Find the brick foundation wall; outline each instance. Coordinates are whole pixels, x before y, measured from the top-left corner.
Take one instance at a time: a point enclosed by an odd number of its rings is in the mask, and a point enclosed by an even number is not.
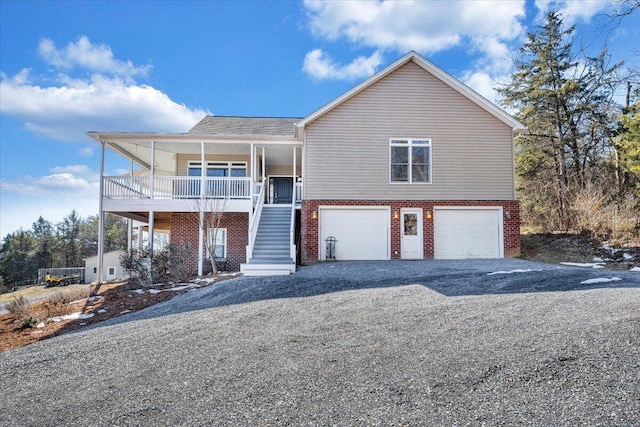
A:
[[[403,208],[422,208],[423,212],[432,211],[434,206],[443,207],[450,206],[454,207],[463,206],[475,207],[479,206],[502,207],[505,214],[503,218],[504,257],[515,257],[520,255],[520,225],[519,202],[515,201],[486,200],[478,201],[461,200],[437,201],[388,201],[346,200],[303,200],[302,205],[301,223],[302,243],[302,264],[309,264],[318,262],[318,227],[319,219],[312,219],[313,212],[319,212],[319,206],[388,206],[392,212],[399,212]],[[433,219],[423,219],[424,258],[434,258],[434,242]],[[400,259],[400,220],[391,219],[391,259]],[[510,218],[506,218],[506,212],[510,212]]]
[[[227,228],[227,259],[226,270],[231,272],[240,271],[240,264],[246,262],[246,247],[248,243],[248,213],[224,213],[221,221],[220,228]],[[198,252],[197,252],[199,228],[197,221],[193,219],[193,214],[177,213],[172,214],[171,243],[178,244],[189,242],[192,246],[192,256],[189,261],[189,266],[193,274],[197,274],[198,268]],[[203,244],[203,253],[206,250]]]

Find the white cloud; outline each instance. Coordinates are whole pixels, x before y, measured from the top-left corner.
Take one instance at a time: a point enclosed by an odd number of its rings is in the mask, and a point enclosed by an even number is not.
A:
[[[167,95],[151,86],[128,84],[118,78],[109,78],[95,74],[88,81],[65,79],[65,83],[59,86],[42,87],[37,85],[23,83],[21,79],[9,78],[0,81],[0,112],[17,118],[23,121],[29,130],[52,139],[62,141],[81,141],[86,139],[85,132],[92,130],[97,131],[123,131],[184,132],[200,120],[207,112],[203,110],[194,110],[173,101]]]
[[[431,54],[458,46],[467,47],[480,51],[488,62],[495,63],[502,71],[505,67],[505,55],[508,51],[506,44],[520,37],[525,30],[519,21],[525,16],[524,1],[460,1],[442,2],[406,1],[356,2],[352,1],[324,2],[306,0],[305,4],[312,32],[318,37],[332,41],[345,38],[356,45],[376,48],[381,51],[390,50],[405,53],[410,50],[415,50],[424,54]]]
[[[98,174],[93,171],[86,165],[55,166],[49,170],[50,174],[37,177],[33,177],[29,175],[20,177],[12,180],[0,180],[0,191],[15,193],[22,196],[45,195],[54,195],[63,196],[75,199],[79,196],[78,192],[89,191],[94,198],[97,194],[98,184],[99,179]]]
[[[77,67],[85,69],[93,72],[108,73],[127,78],[131,78],[137,75],[146,76],[152,65],[136,66],[130,61],[121,61],[114,58],[112,50],[108,45],[100,44],[92,44],[87,36],[82,36],[75,42],[71,42],[63,49],[57,49],[55,43],[51,40],[46,38],[41,40],[38,47],[38,52],[45,61],[57,68],[66,69],[71,69]]]
[[[462,81],[468,86],[490,101],[496,103],[497,97],[497,93],[494,87],[494,80],[488,73],[479,71],[475,72],[467,71],[462,77]]]
[[[91,157],[93,154],[93,150],[92,148],[87,146],[83,148],[78,151],[78,154],[83,157]]]
[[[611,7],[611,2],[599,0],[536,0],[535,5],[541,11],[538,20],[544,20],[544,14],[550,10],[558,10],[564,20],[564,24],[568,27],[580,20],[587,23],[596,15]]]
[[[342,66],[336,65],[330,57],[319,48],[307,53],[304,60],[303,71],[317,79],[329,79],[352,80],[372,75],[383,60],[382,55],[377,51],[368,57],[361,56],[354,59],[350,64]]]
[[[71,43],[64,49],[58,50],[52,41],[45,39],[40,42],[39,52],[48,63],[66,72],[55,75],[55,83],[37,84],[38,77],[32,75],[29,69],[24,69],[12,77],[0,73],[0,113],[10,115],[24,122],[26,128],[40,135],[59,141],[86,141],[86,131],[122,131],[185,132],[208,113],[199,109],[191,109],[170,99],[168,95],[148,85],[136,83],[132,80],[133,76],[146,74],[150,66],[135,66],[131,62],[116,59],[108,45],[92,45],[88,38],[82,36],[76,43]],[[77,77],[69,74],[78,68],[91,72],[90,76]]]

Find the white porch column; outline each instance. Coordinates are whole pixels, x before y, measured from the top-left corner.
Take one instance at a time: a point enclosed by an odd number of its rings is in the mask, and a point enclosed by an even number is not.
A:
[[[292,177],[293,175],[293,182],[295,186],[296,180],[296,175],[297,167],[296,160],[297,162],[296,155],[296,148],[294,145],[293,150],[293,172]],[[295,197],[295,191],[294,193],[294,199]]]
[[[262,181],[263,185],[266,185],[265,179],[266,169],[265,149],[265,148],[263,145],[262,150],[262,156],[261,160],[262,166]]]
[[[105,146],[104,141],[100,140],[101,144],[100,176],[99,187],[99,225],[98,234],[97,275],[97,283],[101,285],[103,277],[104,253],[104,222],[105,218],[103,208],[104,184],[104,168]]]
[[[148,233],[148,240],[149,248],[151,252],[151,256],[153,257],[154,232],[154,211],[152,210],[150,211],[149,212]]]
[[[151,141],[150,170],[150,199],[154,199],[155,169],[155,141]]]
[[[201,173],[200,196],[201,200],[199,204],[199,215],[198,222],[199,226],[198,235],[198,276],[202,278],[203,272],[203,266],[204,262],[203,249],[204,239],[203,237],[205,224],[204,221],[204,213],[205,205],[204,201],[206,176],[206,170],[205,157],[204,142],[201,142]]]
[[[127,251],[130,253],[132,249],[133,229],[133,220],[129,218],[127,220],[127,233],[128,237],[127,244]],[[130,171],[129,176],[133,176],[133,161],[131,158],[130,163]]]
[[[143,248],[143,226],[139,224],[138,228],[137,243],[137,247],[138,251],[141,251]]]
[[[198,245],[198,276],[201,277],[203,276],[203,271],[204,257],[203,253],[204,237],[204,213],[201,207],[199,214],[199,222]]]
[[[204,200],[205,188],[206,166],[205,161],[205,157],[204,142],[201,142],[201,150],[200,148],[201,154],[201,175],[200,194],[200,198]]]
[[[250,183],[250,197],[253,205],[253,196],[255,192],[254,188],[256,180],[255,169],[255,150],[254,143],[250,143],[250,172],[251,176]]]
[[[148,232],[149,254],[150,263],[149,266],[149,277],[152,282],[153,261],[154,255],[154,210],[149,211]]]

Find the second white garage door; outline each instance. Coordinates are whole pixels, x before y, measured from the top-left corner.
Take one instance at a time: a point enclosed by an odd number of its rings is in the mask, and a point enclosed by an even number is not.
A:
[[[337,240],[335,248],[337,260],[389,260],[389,236],[390,214],[389,208],[332,208],[319,208],[319,260],[326,260],[326,248],[325,239],[330,236],[334,236]]]
[[[503,257],[502,243],[501,208],[458,209],[434,208],[434,258],[439,259],[491,258],[499,258]]]

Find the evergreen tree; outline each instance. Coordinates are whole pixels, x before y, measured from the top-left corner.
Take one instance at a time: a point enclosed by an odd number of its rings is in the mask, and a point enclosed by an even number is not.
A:
[[[508,83],[499,89],[503,102],[528,129],[516,138],[516,166],[518,190],[524,218],[533,225],[542,225],[547,228],[567,230],[573,227],[572,202],[576,195],[594,183],[600,185],[609,173],[604,167],[612,146],[611,139],[614,134],[617,109],[613,101],[614,92],[619,82],[616,74],[621,64],[608,66],[606,48],[597,58],[579,57],[573,52],[574,27],[565,28],[558,12],[552,11],[547,14],[546,22],[537,32],[528,34],[527,40],[520,49],[520,58],[516,63],[516,69]]]

